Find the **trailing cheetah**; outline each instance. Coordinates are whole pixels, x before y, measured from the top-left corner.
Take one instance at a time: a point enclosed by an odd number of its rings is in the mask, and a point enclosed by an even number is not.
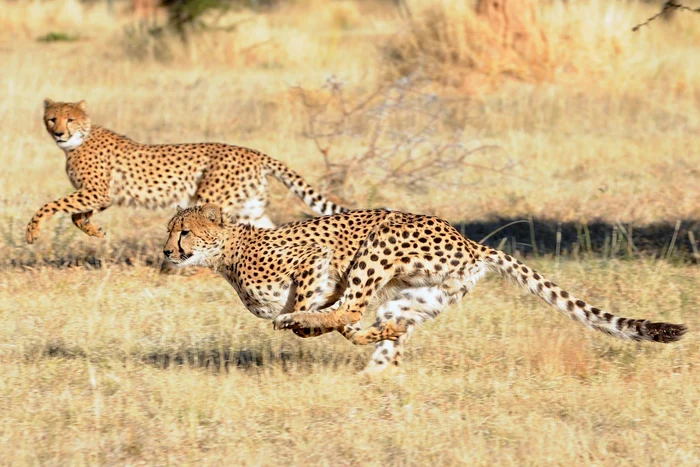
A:
[[[91,124],[85,100],[75,103],[59,103],[45,98],[44,122],[48,132],[66,155],[66,171],[71,182],[77,191],[43,206],[33,217],[27,226],[26,241],[31,244],[39,237],[41,224],[59,211],[71,214],[73,223],[89,236],[104,237],[104,231],[89,221],[92,215],[113,205],[139,206],[151,208],[212,202],[219,204],[238,221],[251,223],[261,227],[275,227],[264,212],[268,203],[267,176],[272,174],[320,216],[346,211],[319,194],[299,175],[280,162],[252,149],[216,143],[153,145],[141,144],[101,127]]]
[[[585,326],[623,339],[671,342],[678,340],[686,331],[686,326],[618,317],[576,298],[521,262],[502,252],[479,244],[461,236],[449,223],[436,217],[381,210],[359,210],[287,224],[273,230],[228,222],[217,205],[208,204],[182,210],[173,217],[168,226],[169,234],[163,253],[175,265],[205,265],[217,271],[232,285],[247,308],[258,317],[272,319],[277,329],[290,329],[302,337],[316,336],[329,331],[338,331],[354,344],[377,344],[366,371],[379,371],[391,365],[398,366],[406,342],[416,325],[436,316],[445,308],[471,292],[480,278],[490,271],[498,272]],[[360,325],[360,318],[368,307],[376,308],[377,322],[364,330]]]

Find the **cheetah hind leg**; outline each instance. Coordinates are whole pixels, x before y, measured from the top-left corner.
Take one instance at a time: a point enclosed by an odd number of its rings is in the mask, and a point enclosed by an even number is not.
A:
[[[409,330],[408,321],[402,318],[382,321],[378,320],[371,326],[362,330],[360,323],[348,325],[338,330],[347,340],[356,345],[362,345],[375,344],[384,341],[396,341]]]
[[[276,228],[276,225],[271,221],[267,215],[263,215],[263,216],[251,221],[251,224],[257,227],[262,228]]]
[[[423,287],[411,287],[401,290],[391,299],[380,306],[377,310],[377,321],[370,327],[364,330],[360,329],[359,323],[345,327],[342,334],[355,345],[364,345],[386,341],[396,341],[409,331],[412,327],[438,315],[446,306],[454,301],[450,290],[446,290],[443,286],[425,286]]]
[[[328,333],[337,331],[342,334],[346,331],[342,328],[332,328],[310,327],[303,327],[295,326],[290,328],[294,334],[302,338],[308,338],[317,337]],[[337,303],[327,309],[328,310],[332,310],[337,308]],[[351,332],[350,329],[353,325],[348,325],[350,326],[346,326],[347,332]]]
[[[399,326],[398,332],[376,343],[375,350],[362,374],[374,374],[382,372],[388,368],[399,367],[405,346],[416,326],[440,314],[444,307],[458,300],[462,295],[461,291],[452,289],[448,283],[440,286],[429,286],[405,289],[400,292],[391,300],[381,305],[377,311],[377,327],[391,323]],[[379,339],[386,335],[378,335]]]
[[[410,324],[406,332],[393,341],[386,340],[379,342],[375,345],[375,349],[366,367],[359,373],[363,375],[372,375],[380,373],[390,368],[397,368],[400,366],[402,357],[405,350],[405,346],[416,326]]]

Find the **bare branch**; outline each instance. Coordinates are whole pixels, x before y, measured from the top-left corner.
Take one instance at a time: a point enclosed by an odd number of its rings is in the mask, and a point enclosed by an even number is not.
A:
[[[642,23],[638,24],[632,28],[632,31],[635,32],[643,26],[647,25],[659,17],[664,15],[667,11],[674,10],[688,11],[698,13],[700,13],[700,7],[696,8],[692,8],[675,2],[671,0],[665,2],[660,12],[652,16]]]
[[[369,90],[348,90],[347,85],[331,75],[320,89],[312,90],[295,87],[305,111],[306,118],[304,135],[312,139],[326,166],[326,188],[345,199],[359,201],[356,196],[371,196],[389,186],[411,190],[427,189],[437,183],[440,187],[457,186],[462,181],[456,182],[465,167],[508,175],[513,163],[503,167],[489,167],[468,162],[469,157],[479,152],[490,151],[505,151],[499,146],[464,142],[462,132],[448,129],[463,126],[463,122],[458,122],[450,112],[458,107],[465,99],[449,101],[429,92],[431,82],[412,76],[379,85]]]

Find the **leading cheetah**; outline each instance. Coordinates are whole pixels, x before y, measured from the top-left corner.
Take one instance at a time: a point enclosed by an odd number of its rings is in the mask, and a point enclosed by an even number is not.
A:
[[[445,308],[471,292],[480,278],[489,271],[498,272],[585,326],[623,339],[668,342],[677,341],[686,331],[686,326],[619,317],[579,300],[537,272],[507,254],[465,238],[447,222],[436,217],[381,210],[359,210],[287,224],[273,230],[228,222],[218,206],[209,204],[183,210],[174,216],[168,225],[169,235],[163,254],[175,265],[205,265],[217,270],[234,288],[247,308],[258,317],[274,319],[275,328],[292,330],[301,337],[315,336],[330,331],[338,331],[355,344],[377,344],[366,371],[374,372],[399,363],[406,341],[416,325],[436,316]],[[359,321],[367,307],[376,308],[377,320],[374,325],[362,330]]]
[[[266,227],[274,226],[264,212],[268,203],[267,176],[272,174],[320,216],[341,212],[345,209],[331,202],[315,190],[299,175],[280,162],[252,149],[216,143],[152,145],[142,144],[91,123],[85,100],[75,103],[62,103],[44,99],[44,120],[46,129],[66,155],[66,172],[76,192],[45,205],[35,214],[27,226],[26,241],[31,244],[39,237],[41,224],[59,211],[71,214],[73,223],[89,236],[104,237],[103,231],[89,221],[93,213],[105,210],[113,204],[154,208],[182,204],[215,202],[223,206],[227,213],[239,221]]]

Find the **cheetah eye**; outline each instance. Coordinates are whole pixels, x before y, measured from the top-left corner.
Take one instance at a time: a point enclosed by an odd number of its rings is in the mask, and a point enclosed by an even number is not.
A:
[[[183,237],[188,235],[191,232],[188,230],[182,230],[181,232],[181,236]]]
[[[69,119],[71,118],[67,119],[67,123],[69,124],[73,122],[75,120],[73,119]]]
[[[56,122],[56,118],[52,118],[48,119],[49,122],[54,123]]]

